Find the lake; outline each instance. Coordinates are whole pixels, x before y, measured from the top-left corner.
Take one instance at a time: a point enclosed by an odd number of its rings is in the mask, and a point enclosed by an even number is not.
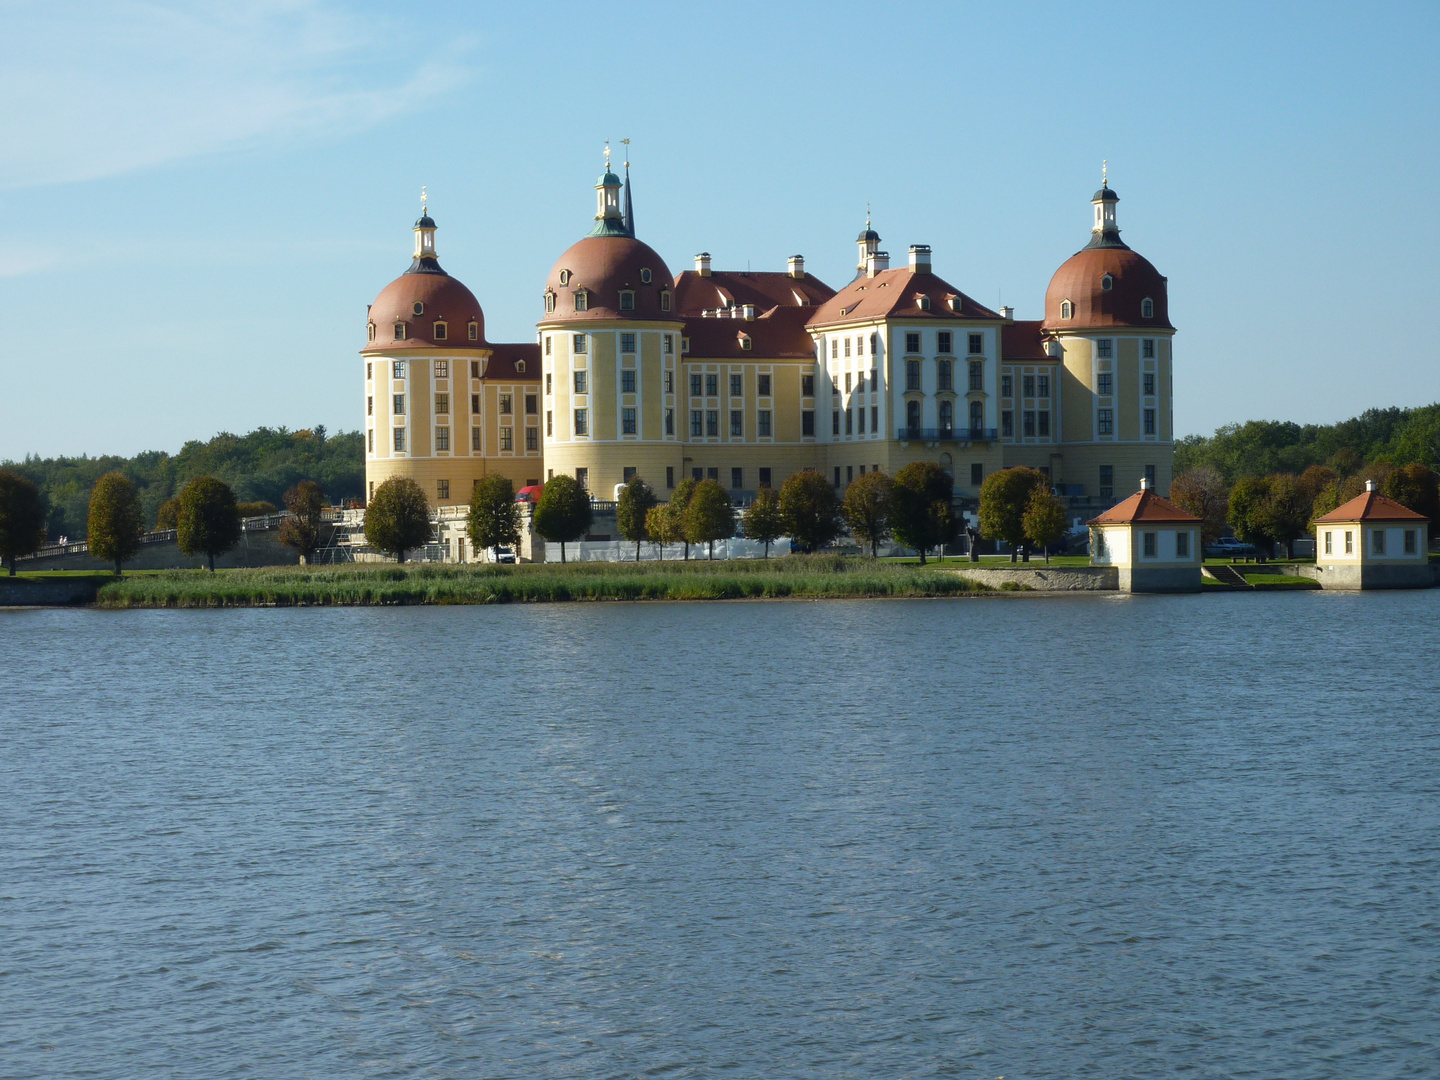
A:
[[[179,611],[0,610],[0,1078],[697,1077],[1415,1077],[1440,1074],[1440,590],[1386,594],[1101,595],[970,600]]]

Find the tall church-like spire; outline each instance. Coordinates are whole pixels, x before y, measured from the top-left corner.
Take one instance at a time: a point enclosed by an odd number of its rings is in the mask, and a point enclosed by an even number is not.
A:
[[[628,138],[620,140],[626,148],[624,166],[625,171],[624,182],[624,212],[623,221],[627,234],[633,239],[635,232],[631,186],[629,173],[628,148],[630,141]]]

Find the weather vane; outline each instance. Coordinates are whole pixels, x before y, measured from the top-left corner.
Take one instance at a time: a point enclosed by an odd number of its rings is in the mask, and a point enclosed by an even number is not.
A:
[[[428,203],[427,186],[422,185],[422,214],[426,212]]]
[[[604,153],[605,159],[606,171],[610,171],[610,158],[611,154],[610,141],[607,139],[605,143]]]
[[[1102,187],[1108,187],[1108,159],[1102,159]]]
[[[622,144],[626,147],[625,154],[626,160],[624,164],[627,169],[629,165],[628,156],[628,147],[630,143],[630,139],[626,138],[621,140]]]

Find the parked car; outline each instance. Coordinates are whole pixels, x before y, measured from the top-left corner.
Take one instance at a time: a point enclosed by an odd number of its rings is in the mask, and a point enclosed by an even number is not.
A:
[[[1253,544],[1245,543],[1234,537],[1220,537],[1204,547],[1204,553],[1206,557],[1221,558],[1252,556],[1257,553]]]
[[[515,554],[511,548],[504,546],[497,548],[495,560],[497,563],[510,564],[515,564],[517,560]]]

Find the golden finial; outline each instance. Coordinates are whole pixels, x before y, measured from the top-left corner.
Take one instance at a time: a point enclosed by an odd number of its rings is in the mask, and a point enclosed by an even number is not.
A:
[[[628,148],[631,140],[627,138],[621,140],[622,144],[626,147],[624,154],[625,158],[624,166],[628,169],[629,164],[628,157]]]
[[[607,139],[605,143],[604,153],[606,173],[610,172],[610,159],[611,155],[610,140]]]

